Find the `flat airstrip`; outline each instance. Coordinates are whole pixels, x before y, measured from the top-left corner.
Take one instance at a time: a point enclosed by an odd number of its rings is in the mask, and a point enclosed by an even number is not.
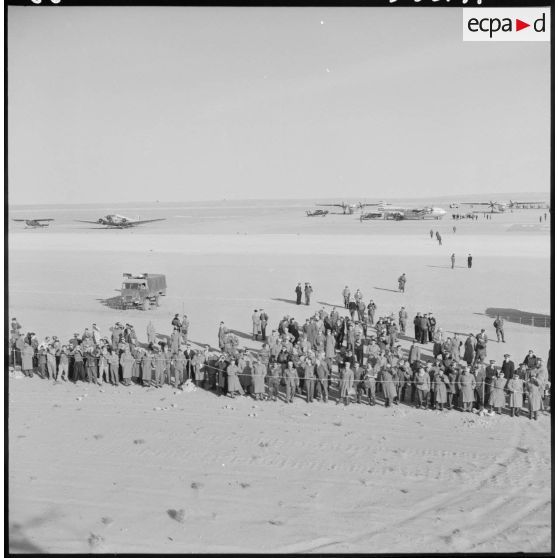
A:
[[[419,411],[405,404],[393,408],[323,404],[255,402],[247,397],[232,401],[201,390],[189,394],[174,390],[62,384],[25,379],[9,379],[9,498],[12,547],[53,552],[457,552],[550,551],[551,491],[550,416],[541,416],[537,422],[505,416],[483,417],[455,412]],[[239,332],[241,344],[254,349],[262,345],[250,340],[252,310],[263,308],[268,314],[273,328],[285,314],[301,322],[317,310],[340,305],[345,284],[377,303],[379,317],[406,307],[409,314],[432,312],[445,332],[463,335],[485,328],[489,335],[488,356],[499,364],[507,351],[517,364],[531,348],[546,361],[550,344],[550,328],[506,322],[506,344],[496,343],[489,307],[550,315],[550,223],[543,210],[517,210],[486,219],[453,221],[448,214],[442,221],[360,222],[357,214],[307,218],[303,202],[221,202],[217,204],[165,204],[135,207],[10,208],[10,218],[55,217],[49,229],[31,230],[9,223],[9,314],[40,337],[56,335],[64,341],[95,322],[105,335],[116,321],[133,323],[142,342],[150,320],[160,334],[169,334],[174,313],[188,314],[192,343],[216,346],[219,321]],[[160,307],[146,312],[114,308],[123,273],[166,273],[169,290]],[[132,230],[106,230],[72,220],[97,218],[111,212],[167,220]],[[310,307],[293,304],[296,282],[311,282],[315,293]],[[397,293],[397,277],[405,272],[408,278],[406,293]],[[442,246],[430,238],[429,229],[442,233]],[[473,255],[473,268],[465,266],[468,253]],[[456,269],[450,267],[450,254],[456,253]]]

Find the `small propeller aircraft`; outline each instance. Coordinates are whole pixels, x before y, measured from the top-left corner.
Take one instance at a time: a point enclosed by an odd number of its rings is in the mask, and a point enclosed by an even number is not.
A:
[[[41,228],[48,227],[51,221],[55,220],[51,218],[46,218],[44,219],[13,219],[13,221],[18,222],[25,222],[26,226],[25,228]]]
[[[116,228],[120,229],[129,228],[148,223],[166,220],[159,218],[160,219],[142,220],[136,220],[117,214],[112,214],[101,217],[97,221],[77,220],[75,221],[77,222],[102,225],[108,228]]]
[[[517,201],[509,200],[509,208],[526,209],[549,209],[549,204],[545,201]]]
[[[324,217],[329,214],[329,211],[325,210],[317,209],[318,210],[310,211],[306,211],[307,216],[309,217],[313,217],[320,216]]]

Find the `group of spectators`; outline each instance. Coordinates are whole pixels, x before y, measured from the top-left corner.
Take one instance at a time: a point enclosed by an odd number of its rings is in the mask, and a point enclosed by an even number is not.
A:
[[[344,308],[321,309],[299,324],[294,317],[284,316],[268,335],[269,316],[263,309],[255,309],[252,318],[252,339],[263,342],[260,350],[251,350],[241,347],[237,335],[221,322],[218,332],[218,350],[207,346],[194,349],[188,339],[189,322],[187,316],[175,315],[170,335],[158,335],[151,321],[147,327],[147,343],[140,343],[132,324],[117,322],[104,337],[95,323],[63,344],[55,335],[40,340],[34,332],[23,334],[16,318],[11,321],[10,364],[20,367],[25,376],[37,375],[55,381],[88,382],[161,387],[166,384],[178,389],[189,381],[208,390],[231,397],[246,395],[262,400],[293,402],[297,395],[309,402],[335,400],[346,405],[356,402],[374,405],[381,399],[385,406],[408,404],[424,409],[459,409],[466,412],[502,413],[507,408],[513,418],[525,407],[534,420],[548,403],[550,386],[548,372],[540,358],[530,351],[517,368],[508,353],[499,368],[493,359],[487,362],[488,338],[484,329],[475,335],[471,332],[463,342],[457,334],[446,335],[431,313],[418,313],[414,319],[414,336],[410,349],[403,349],[399,341],[406,338],[408,315],[405,307],[401,307],[397,320],[393,314],[376,318],[376,304],[371,300],[363,309],[364,297],[358,288],[353,296],[347,286],[342,292]]]

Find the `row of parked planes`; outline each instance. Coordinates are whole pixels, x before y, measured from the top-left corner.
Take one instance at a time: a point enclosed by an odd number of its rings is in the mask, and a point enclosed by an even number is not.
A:
[[[360,220],[387,219],[395,220],[412,219],[440,219],[448,212],[440,207],[428,206],[416,207],[393,205],[383,201],[376,203],[365,203],[361,202],[351,203],[342,202],[337,204],[316,204],[323,207],[337,207],[341,209],[343,214],[353,215],[357,210],[361,211]],[[469,212],[478,213],[501,213],[509,209],[548,209],[549,205],[545,202],[520,202],[511,200],[507,202],[479,202],[453,203],[449,205],[450,210],[457,212],[469,208]],[[76,220],[76,222],[99,225],[105,228],[120,229],[131,228],[139,225],[166,220],[162,218],[145,220],[135,219],[116,214],[110,214],[93,221],[81,220]],[[24,222],[27,228],[40,228],[47,227],[55,219],[49,218],[33,219],[12,219],[17,222]],[[309,217],[324,216],[328,215],[330,211],[322,209],[315,210],[306,212]],[[376,207],[374,212],[364,212],[365,207]]]
[[[381,219],[396,220],[404,220],[441,219],[448,212],[441,207],[427,206],[416,207],[395,205],[382,201],[376,203],[365,203],[361,202],[353,203],[342,202],[337,204],[316,204],[322,207],[336,207],[341,209],[343,215],[353,215],[357,210],[361,210],[360,221]],[[449,208],[455,213],[461,213],[465,211],[469,213],[502,213],[507,210],[520,209],[548,209],[548,203],[540,201],[533,201],[525,202],[511,200],[507,202],[501,201],[450,203]],[[308,217],[325,217],[331,211],[322,209],[305,211]],[[375,207],[375,211],[364,211],[368,207]]]

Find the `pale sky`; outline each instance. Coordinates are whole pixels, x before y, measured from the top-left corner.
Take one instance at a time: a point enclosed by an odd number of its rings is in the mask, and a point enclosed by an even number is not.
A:
[[[461,193],[548,191],[550,176],[550,43],[475,43],[462,41],[462,8],[266,8],[30,7],[8,7],[8,93],[9,203],[69,203],[267,198],[376,198],[457,195]]]

